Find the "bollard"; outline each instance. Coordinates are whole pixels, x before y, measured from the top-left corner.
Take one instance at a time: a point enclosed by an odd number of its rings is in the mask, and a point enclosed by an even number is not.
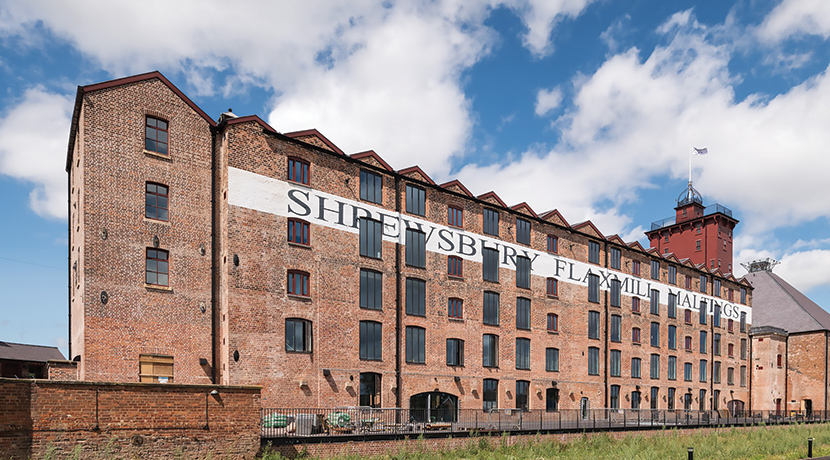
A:
[[[694,449],[693,447],[689,447],[688,450],[688,460],[693,460],[694,458]]]
[[[809,458],[813,458],[813,442],[814,438],[810,437],[809,439],[808,437],[808,452],[807,457]]]

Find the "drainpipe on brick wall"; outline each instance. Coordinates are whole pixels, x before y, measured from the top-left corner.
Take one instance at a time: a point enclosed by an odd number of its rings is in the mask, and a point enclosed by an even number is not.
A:
[[[215,252],[217,246],[216,215],[217,210],[216,199],[216,129],[211,128],[211,133],[211,232],[211,245],[210,249],[211,269],[211,296],[210,303],[211,307],[210,311],[211,317],[211,380],[213,384],[218,383],[217,366],[216,322],[217,316],[216,308],[217,270]]]
[[[709,361],[708,366],[710,370],[708,382],[709,382],[710,410],[714,410],[715,406],[717,402],[714,395],[714,364],[715,360],[714,349],[714,336],[715,332],[714,317],[714,301],[709,301],[713,306],[713,316],[711,320],[707,321],[709,328],[709,336],[707,340],[709,343],[709,351],[708,349]],[[707,281],[707,294],[714,296],[714,282],[715,278],[714,275]]]
[[[609,290],[605,290],[604,295],[605,330],[604,333],[604,372],[603,376],[604,382],[604,408],[609,408],[609,381],[608,377],[609,365],[609,321],[608,302]],[[605,258],[604,265],[606,272],[608,269],[608,242],[605,240],[604,245]]]
[[[395,368],[396,390],[395,399],[397,408],[402,408],[401,401],[401,394],[402,390],[401,385],[401,294],[402,290],[401,287],[402,277],[401,279],[400,234],[395,245],[396,283],[396,312],[395,343],[396,351]],[[395,176],[395,188],[396,212],[400,217],[401,211],[400,176]]]

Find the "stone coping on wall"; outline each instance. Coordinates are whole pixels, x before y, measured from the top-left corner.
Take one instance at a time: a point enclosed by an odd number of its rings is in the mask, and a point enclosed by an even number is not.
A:
[[[117,382],[83,381],[78,380],[68,381],[62,381],[43,379],[27,379],[5,378],[0,377],[0,383],[31,383],[39,385],[74,386],[107,387],[115,387],[154,388],[189,389],[221,390],[252,391],[261,391],[262,387],[253,385],[232,385],[210,384],[191,384],[167,383]]]

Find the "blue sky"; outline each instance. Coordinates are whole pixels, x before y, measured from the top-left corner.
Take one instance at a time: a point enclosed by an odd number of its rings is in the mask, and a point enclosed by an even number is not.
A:
[[[830,201],[826,197],[830,136],[830,3],[825,0],[741,0],[733,2],[570,0],[499,0],[243,2],[240,9],[226,2],[189,0],[177,2],[3,2],[0,6],[0,80],[6,89],[0,96],[0,189],[3,220],[0,232],[0,340],[58,346],[66,353],[67,325],[66,175],[63,171],[73,99],[78,86],[158,69],[215,119],[230,106],[239,115],[258,114],[282,133],[315,127],[349,154],[373,148],[397,170],[417,163],[438,182],[458,178],[475,194],[495,190],[509,206],[526,200],[538,213],[557,208],[571,224],[591,219],[603,233],[646,244],[643,232],[653,221],[669,216],[687,180],[690,146],[708,147],[710,155],[694,158],[693,178],[708,205],[717,202],[731,208],[740,222],[735,241],[735,264],[767,256],[782,261],[775,271],[826,308],[830,308]]]

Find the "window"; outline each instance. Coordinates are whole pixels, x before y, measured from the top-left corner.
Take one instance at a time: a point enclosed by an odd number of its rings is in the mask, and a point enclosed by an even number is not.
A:
[[[420,327],[410,326],[406,326],[406,363],[425,364],[425,329]]]
[[[655,260],[651,260],[651,278],[655,280],[659,280],[660,278],[660,265],[659,261]]]
[[[380,259],[382,256],[382,225],[380,221],[364,218],[359,218],[359,245],[360,255],[368,257]]]
[[[425,216],[425,190],[419,187],[410,184],[406,184],[406,212],[412,214],[421,216]]]
[[[667,405],[667,409],[670,410],[675,410],[675,406],[676,390],[675,388],[668,388]]]
[[[692,337],[690,336],[686,336],[684,339],[684,349],[687,351],[692,351]]]
[[[685,277],[685,287],[687,290],[691,290],[692,288],[692,280],[691,276],[687,275]]]
[[[713,282],[713,295],[717,297],[721,297],[721,290],[722,292],[721,285],[721,280],[719,279],[714,279]]]
[[[747,373],[747,367],[745,366],[741,366],[740,369],[740,386],[742,387],[746,387]]]
[[[599,339],[600,331],[600,313],[596,311],[589,311],[588,326],[588,335],[589,339]]]
[[[640,298],[636,297],[632,297],[632,312],[635,313],[639,313],[640,311]]]
[[[296,219],[288,219],[288,241],[291,243],[307,246],[310,244],[309,233],[309,224],[304,221]]]
[[[721,311],[720,307],[717,303],[713,302],[713,326],[718,328],[721,327]]]
[[[168,264],[169,255],[168,251],[159,249],[146,248],[146,268],[145,283],[149,285],[162,286],[169,286],[169,262]]]
[[[701,275],[700,278],[700,292],[705,293],[707,292],[707,279],[706,275]]]
[[[676,308],[677,300],[677,295],[671,292],[668,296],[668,306],[667,313],[669,318],[677,318]]]
[[[483,367],[498,367],[499,345],[499,336],[492,334],[483,334],[483,359],[482,363]]]
[[[734,301],[734,291],[732,288],[728,288],[727,291],[727,298],[730,302]],[[730,271],[731,273],[731,270]]]
[[[728,368],[727,369],[727,384],[730,385],[734,385],[734,368],[730,367]]]
[[[609,264],[610,268],[614,269],[619,270],[621,266],[621,249],[614,247],[609,248]]]
[[[529,381],[517,380],[516,383],[516,409],[524,411],[528,411],[529,389]]]
[[[483,208],[483,232],[488,235],[499,236],[499,213],[493,209],[487,208]]]
[[[677,358],[674,356],[668,356],[667,373],[667,380],[676,380],[677,362]]]
[[[650,359],[650,379],[659,379],[660,369],[660,354],[651,354]]]
[[[145,218],[163,221],[168,221],[168,187],[163,185],[147,182],[145,186]]]
[[[640,261],[638,261],[634,260],[632,266],[632,274],[636,276],[640,276],[640,271],[641,273],[640,266]]]
[[[701,233],[702,224],[699,222],[695,224],[696,229],[696,233],[699,234]]]
[[[499,326],[499,294],[495,292],[485,291],[483,294],[483,323],[487,325]]]
[[[590,263],[596,264],[600,264],[600,244],[595,241],[589,241],[589,255],[588,259]]]
[[[312,351],[312,325],[310,321],[302,319],[286,319],[285,324],[285,348],[286,352],[305,352],[307,353]]]
[[[530,330],[531,312],[531,303],[530,299],[519,297],[518,296],[516,306],[516,325],[517,329]]]
[[[721,362],[717,361],[713,361],[713,373],[712,377],[714,385],[715,384],[720,384],[721,382]]]
[[[460,339],[451,338],[446,340],[446,358],[448,366],[464,366],[464,341]]]
[[[734,345],[733,343],[729,343],[727,346],[728,354],[729,357],[734,357]]]
[[[368,321],[361,321],[359,324],[359,356],[361,360],[375,360],[380,361],[382,358],[382,324],[378,322]]]
[[[659,315],[659,291],[653,288],[650,292],[650,313],[653,315]]]
[[[546,278],[546,292],[548,296],[554,297],[558,296],[558,280],[554,278]]]
[[[621,377],[621,350],[610,350],[610,354],[609,358],[610,362],[609,371],[610,376],[615,377]]]
[[[632,357],[631,362],[631,377],[634,378],[641,378],[641,359],[638,357]]]
[[[295,158],[288,158],[288,180],[302,184],[309,185],[309,162]]]
[[[173,383],[174,379],[173,370],[173,356],[168,356],[143,354],[139,356],[139,381],[146,383]]]
[[[287,294],[292,295],[306,297],[310,297],[309,286],[309,274],[301,271],[289,270],[288,273]]]
[[[677,284],[677,267],[673,265],[669,265],[668,268],[668,280],[670,284]]]
[[[700,360],[699,371],[699,380],[702,384],[703,383],[707,382],[707,368],[708,364],[707,360]]]
[[[636,327],[632,328],[632,343],[639,344],[641,343],[640,332],[640,328]]]
[[[609,404],[610,408],[615,410],[619,409],[620,385],[611,385],[610,390],[610,397]]]
[[[733,333],[734,331],[734,322],[732,319],[728,319],[727,322],[727,329],[729,333]]]
[[[669,242],[669,236],[667,233],[664,237],[664,242],[667,243]]]
[[[721,334],[719,333],[713,333],[713,352],[715,356],[720,356],[721,354]]]
[[[551,372],[559,372],[559,348],[546,348],[546,371]]]
[[[705,354],[707,353],[707,342],[708,336],[707,331],[700,331],[700,336],[699,345],[700,353]]]
[[[448,316],[452,318],[463,318],[463,300],[456,298],[449,298],[448,301]]]
[[[621,342],[621,315],[611,315],[610,326],[610,342]]]
[[[406,297],[405,301],[406,315],[425,316],[426,314],[425,308],[426,286],[426,281],[415,278],[406,278]]]
[[[684,311],[684,322],[687,324],[692,324],[692,311],[688,309],[687,309],[685,310]]]
[[[359,402],[360,405],[366,407],[376,407],[378,408],[382,406],[380,394],[381,388],[381,374],[375,373],[360,373],[359,378],[360,391]]]
[[[552,253],[557,253],[558,251],[558,237],[553,235],[548,235],[547,238],[547,252]]]
[[[463,277],[463,261],[460,257],[454,256],[448,256],[448,275],[456,277]]]
[[[529,258],[521,256],[517,256],[516,259],[516,286],[520,288],[530,288],[530,284],[531,262]]]
[[[695,247],[696,247],[696,251],[700,251],[701,249],[701,240],[696,240]]]
[[[668,348],[673,350],[677,348],[676,345],[676,332],[677,328],[673,325],[669,325],[668,328]]]
[[[520,218],[516,218],[516,241],[521,244],[530,245],[531,239],[531,223],[527,220]]]
[[[482,391],[483,409],[487,411],[495,409],[498,407],[498,380],[494,379],[484,379],[483,382]]]
[[[558,315],[554,313],[549,313],[547,316],[547,331],[550,332],[558,332]]]
[[[747,303],[747,291],[745,287],[741,287],[740,290],[740,303],[746,305]]]
[[[360,172],[360,199],[370,202],[379,204],[382,203],[382,191],[383,185],[381,176],[369,171],[361,169]]]
[[[660,347],[659,330],[659,323],[653,321],[650,326],[650,330],[651,334],[650,339],[650,343],[652,347]]]
[[[168,123],[160,119],[148,116],[145,119],[145,150],[157,153],[164,155],[168,155]]]
[[[777,366],[778,368],[782,368],[783,361],[782,359],[782,355],[780,354],[778,354],[776,360]]]
[[[631,394],[631,409],[632,409],[636,410],[640,408],[641,396],[641,392],[639,391],[632,391]]]
[[[456,207],[452,206],[448,206],[448,224],[451,226],[460,228],[463,227],[463,209]]]
[[[701,300],[699,310],[699,323],[704,325],[707,324],[707,306],[706,301]]]
[[[405,261],[406,265],[415,267],[424,268],[426,263],[425,233],[411,229],[407,229],[405,236]]]
[[[486,281],[499,282],[499,260],[498,262],[499,253],[497,249],[489,248],[483,248],[483,279]]]
[[[588,352],[588,375],[599,375],[599,348],[595,347],[589,347]]]
[[[739,329],[741,333],[745,333],[746,331],[746,312],[741,312],[740,315],[740,329]]]
[[[684,381],[692,381],[692,374],[693,370],[692,367],[692,363],[685,363],[684,366]]]
[[[378,310],[382,310],[382,274],[376,271],[367,269],[360,269],[360,300],[359,307],[367,309]]]
[[[616,279],[612,279],[610,282],[610,305],[613,307],[621,307],[621,284],[620,280]]]
[[[516,369],[525,370],[530,370],[530,340],[526,338],[516,338]]]
[[[747,343],[746,339],[741,339],[740,348],[740,358],[742,359],[746,359],[747,357]]]
[[[599,303],[599,276],[594,274],[588,274],[588,301],[594,303]]]

